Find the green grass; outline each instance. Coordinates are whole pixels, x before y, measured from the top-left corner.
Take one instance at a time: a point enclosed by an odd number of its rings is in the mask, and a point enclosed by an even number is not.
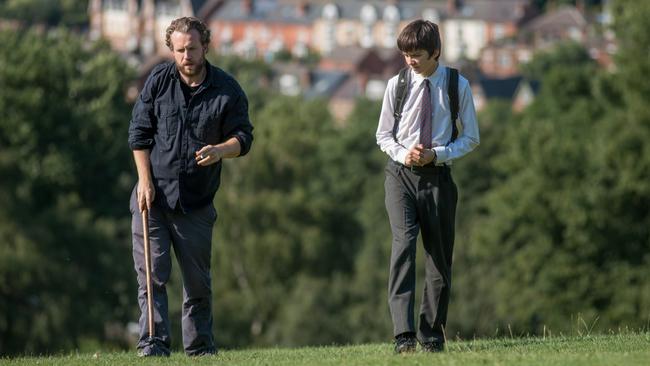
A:
[[[577,337],[525,338],[460,341],[449,342],[447,352],[435,354],[418,353],[406,355],[393,355],[391,344],[378,344],[322,347],[251,349],[221,351],[217,356],[190,358],[179,352],[173,353],[171,358],[139,359],[134,352],[118,353],[75,354],[45,357],[28,357],[9,359],[0,359],[1,365],[180,365],[184,364],[199,365],[371,365],[454,365],[462,366],[482,365],[583,365],[587,366],[602,365],[624,365],[628,366],[641,365],[650,365],[650,333],[600,335]]]

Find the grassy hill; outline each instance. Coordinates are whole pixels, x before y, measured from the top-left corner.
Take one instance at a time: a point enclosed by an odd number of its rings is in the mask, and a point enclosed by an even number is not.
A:
[[[406,355],[393,355],[391,344],[377,344],[346,346],[313,347],[292,349],[286,348],[232,350],[221,351],[217,356],[197,358],[190,358],[179,352],[173,353],[171,358],[139,359],[134,352],[124,353],[105,353],[100,351],[94,354],[77,354],[43,357],[29,357],[10,359],[0,359],[0,365],[109,365],[113,366],[126,365],[177,365],[181,364],[204,365],[353,365],[441,365],[565,365],[569,366],[620,365],[632,366],[637,365],[648,365],[650,361],[650,333],[623,334],[574,337],[517,338],[450,342],[446,352],[437,354],[418,353]]]

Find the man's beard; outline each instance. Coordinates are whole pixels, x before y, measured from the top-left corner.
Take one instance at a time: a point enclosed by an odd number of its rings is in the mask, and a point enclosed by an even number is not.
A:
[[[177,64],[177,68],[181,74],[187,77],[194,77],[200,75],[203,71],[205,67],[205,60],[201,60],[200,62],[193,62],[191,65],[191,69],[186,66]]]

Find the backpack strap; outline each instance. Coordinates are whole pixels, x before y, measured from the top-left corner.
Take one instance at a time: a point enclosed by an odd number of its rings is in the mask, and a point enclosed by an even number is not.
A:
[[[456,140],[458,133],[457,121],[459,112],[459,106],[458,85],[459,77],[458,70],[454,68],[448,68],[448,94],[451,114],[452,132],[450,143]]]
[[[392,133],[394,140],[398,142],[396,136],[402,116],[403,109],[409,89],[410,81],[410,67],[405,67],[399,71],[395,97],[394,118],[394,123]],[[456,140],[458,133],[457,123],[459,112],[459,101],[458,90],[459,74],[457,69],[453,68],[448,68],[448,96],[450,105],[452,128],[452,134],[450,143]]]
[[[400,122],[402,117],[402,113],[408,92],[408,88],[410,84],[410,67],[406,67],[401,69],[398,75],[398,78],[396,90],[394,112],[394,123],[392,133],[393,139],[398,142],[396,137]]]

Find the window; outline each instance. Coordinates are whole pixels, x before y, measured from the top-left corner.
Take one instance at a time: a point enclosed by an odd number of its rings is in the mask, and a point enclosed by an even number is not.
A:
[[[384,94],[386,87],[385,81],[381,80],[368,80],[366,87],[366,97],[371,100],[379,100],[383,99]]]
[[[300,92],[300,88],[297,75],[285,74],[279,78],[279,84],[280,92],[285,95],[294,96],[298,95]]]
[[[422,14],[422,18],[429,21],[439,24],[440,22],[440,16],[437,10],[436,10],[432,8],[427,8],[423,10]],[[406,19],[409,16],[405,16]]]
[[[498,58],[498,63],[500,67],[507,68],[511,66],[512,62],[510,54],[504,51],[503,51],[499,53]]]
[[[493,29],[494,39],[497,40],[505,37],[505,27],[501,24],[496,24]]]
[[[385,8],[383,16],[385,34],[384,32],[383,43],[384,47],[393,47],[397,38],[398,26],[399,26],[400,16],[399,11],[397,7],[393,5],[389,5],[389,6]]]
[[[181,15],[180,3],[177,1],[162,1],[156,3],[155,8],[155,14],[159,16],[170,16],[175,17]]]
[[[570,27],[568,30],[568,34],[571,39],[577,42],[580,42],[582,39],[582,33],[579,28],[575,27]]]
[[[104,3],[104,9],[109,10],[127,11],[127,7],[126,0],[105,0]]]
[[[489,64],[493,63],[494,59],[494,54],[492,50],[490,49],[484,49],[483,51],[482,58],[482,62],[488,64]]]
[[[520,49],[518,52],[518,61],[521,63],[529,63],[532,58],[532,53],[530,50],[526,49]]]
[[[327,3],[323,8],[322,17],[327,20],[335,20],[339,18],[339,13],[338,9],[336,5],[332,3]]]

